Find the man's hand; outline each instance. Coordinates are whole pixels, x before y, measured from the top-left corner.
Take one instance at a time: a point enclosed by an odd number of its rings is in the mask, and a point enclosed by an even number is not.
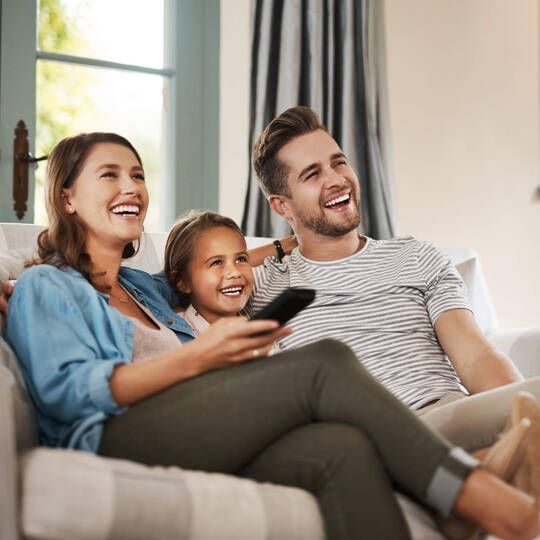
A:
[[[8,303],[9,299],[13,292],[14,287],[12,282],[6,281],[1,284],[0,289],[0,311],[2,322],[2,326],[6,326],[7,321]]]

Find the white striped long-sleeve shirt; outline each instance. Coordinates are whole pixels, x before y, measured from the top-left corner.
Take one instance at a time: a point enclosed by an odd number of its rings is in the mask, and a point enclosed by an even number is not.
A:
[[[295,331],[280,342],[282,349],[294,348],[325,338],[338,339],[348,344],[368,370],[383,384],[407,405],[416,409],[453,391],[466,392],[440,345],[433,326],[437,318],[445,311],[458,308],[471,309],[462,280],[451,261],[434,245],[408,237],[399,237],[389,240],[377,240],[369,239],[360,251],[347,258],[333,261],[315,261],[304,258],[296,249],[281,262],[272,257],[266,259],[264,265],[254,268],[255,280],[252,310],[257,311],[288,287],[310,287],[318,291],[315,301],[288,323]]]

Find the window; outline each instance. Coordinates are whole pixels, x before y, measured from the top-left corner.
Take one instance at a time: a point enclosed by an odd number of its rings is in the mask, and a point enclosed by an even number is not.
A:
[[[219,45],[220,0],[2,0],[0,7],[0,221],[18,221],[13,208],[13,142],[15,126],[22,119],[27,126],[30,152],[38,156],[47,154],[60,138],[83,131],[115,131],[127,137],[140,152],[147,174],[151,198],[146,230],[167,229],[176,217],[191,208],[217,209],[219,161]],[[28,207],[22,221],[35,222],[44,221],[43,207],[33,201],[42,199],[42,186],[45,166],[41,164],[36,171],[30,166]]]
[[[162,194],[166,189],[167,155],[160,150],[168,146],[168,91],[172,70],[164,64],[170,44],[164,39],[172,33],[166,29],[164,0],[129,0],[129,10],[125,0],[40,0],[38,15],[38,47],[36,54],[36,155],[47,155],[61,138],[83,132],[110,131],[123,135],[134,144],[143,159],[151,201],[146,222],[146,230],[163,230],[166,225],[161,219]],[[36,171],[35,184],[34,222],[44,225],[47,221],[43,200],[44,166]]]

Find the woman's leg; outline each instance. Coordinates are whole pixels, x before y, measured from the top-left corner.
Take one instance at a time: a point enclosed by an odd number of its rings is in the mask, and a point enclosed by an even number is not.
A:
[[[394,496],[392,485],[388,476],[373,445],[363,432],[347,424],[319,422],[296,428],[284,435],[264,450],[248,465],[241,471],[242,475],[259,481],[270,482],[303,488],[316,496],[324,518],[328,539],[356,539],[360,537],[398,540],[410,538],[406,523]]]
[[[125,458],[148,464],[177,465],[188,468],[237,474],[263,450],[292,429],[314,421],[348,423],[364,431],[373,443],[392,479],[419,498],[427,501],[442,511],[448,513],[465,477],[471,468],[448,444],[430,430],[371,376],[346,345],[330,340],[326,340],[270,358],[208,373],[180,384],[131,407],[126,412],[107,421],[100,449],[100,454]]]

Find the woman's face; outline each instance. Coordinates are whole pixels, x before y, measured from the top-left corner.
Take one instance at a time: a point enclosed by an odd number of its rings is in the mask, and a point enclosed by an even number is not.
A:
[[[210,324],[222,316],[234,316],[245,307],[253,288],[253,275],[248,256],[244,237],[224,225],[207,230],[198,236],[195,249],[189,267],[191,283],[185,286],[180,281],[177,285],[180,290],[190,295],[191,302],[197,310]]]
[[[98,143],[92,147],[79,174],[70,188],[64,189],[66,212],[74,214],[86,225],[88,234],[87,247],[89,252],[95,247],[122,250],[127,243],[140,238],[148,205],[148,194],[145,183],[144,171],[136,157],[130,149],[122,145],[114,143]]]

